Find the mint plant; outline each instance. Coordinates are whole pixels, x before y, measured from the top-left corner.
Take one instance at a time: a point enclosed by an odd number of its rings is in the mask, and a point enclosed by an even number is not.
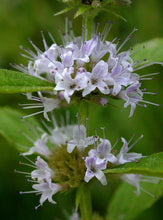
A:
[[[147,107],[147,103],[158,107],[160,105],[144,99],[144,95],[155,95],[155,93],[147,91],[143,86],[143,80],[151,80],[153,76],[158,74],[157,72],[140,74],[140,70],[154,64],[162,64],[163,54],[156,49],[163,44],[162,38],[147,42],[143,45],[136,45],[134,49],[123,50],[123,47],[133,35],[135,28],[121,43],[117,38],[106,40],[112,24],[108,21],[101,34],[99,30],[99,23],[92,32],[93,21],[98,12],[110,4],[129,3],[131,1],[101,1],[65,1],[69,6],[57,14],[63,13],[73,9],[77,9],[75,16],[83,15],[83,22],[80,36],[75,36],[72,24],[66,18],[65,27],[65,33],[62,37],[62,45],[57,44],[54,37],[49,33],[48,34],[53,44],[48,45],[43,32],[41,32],[45,51],[41,51],[30,39],[29,41],[34,50],[22,48],[24,57],[28,60],[27,65],[11,64],[17,71],[0,69],[0,93],[23,93],[29,102],[19,104],[22,109],[34,109],[33,114],[22,116],[21,112],[6,108],[1,108],[0,113],[1,124],[0,133],[17,147],[25,161],[19,164],[32,168],[30,172],[15,169],[15,173],[23,173],[32,184],[33,191],[20,191],[20,194],[33,193],[40,196],[39,202],[35,206],[36,210],[47,201],[55,205],[55,194],[71,190],[76,190],[76,197],[74,201],[75,211],[69,219],[80,219],[85,220],[104,219],[95,214],[91,204],[91,187],[96,180],[103,184],[109,186],[109,180],[113,175],[125,182],[115,192],[106,214],[105,219],[132,219],[146,208],[153,204],[162,194],[163,165],[162,161],[163,153],[157,153],[149,156],[129,151],[143,138],[143,134],[137,138],[133,135],[129,141],[122,137],[114,143],[105,135],[105,128],[97,128],[91,135],[88,128],[89,124],[87,112],[91,104],[96,103],[102,107],[108,103],[109,99],[123,100],[125,108],[131,105],[129,117],[134,114],[136,106]],[[60,124],[56,118],[55,109],[65,111]],[[78,109],[75,115],[69,117],[69,112],[65,110],[70,107]],[[137,206],[136,202],[142,199],[147,203],[141,208]],[[41,114],[45,117],[37,120],[32,117]],[[30,155],[36,155],[36,160],[30,159]],[[103,136],[98,135],[98,131],[102,129]],[[5,126],[6,122],[10,123],[10,128]],[[124,204],[118,207],[123,198]],[[150,190],[146,188],[150,183]],[[135,207],[133,214],[131,208]],[[74,119],[75,123],[69,119]]]

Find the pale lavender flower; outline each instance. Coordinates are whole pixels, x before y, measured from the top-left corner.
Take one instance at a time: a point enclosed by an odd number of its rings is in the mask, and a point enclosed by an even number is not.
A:
[[[135,187],[136,187],[136,191],[132,191],[138,195],[140,195],[140,192],[141,190],[151,196],[155,198],[155,196],[149,192],[145,190],[145,189],[140,186],[140,182],[146,182],[151,183],[158,184],[163,178],[152,177],[150,176],[146,176],[135,174],[124,174],[120,176],[121,179],[126,182]]]
[[[124,105],[125,108],[129,106],[130,104],[131,106],[131,108],[129,117],[131,117],[133,114],[136,107],[136,105],[142,106],[146,108],[147,106],[146,104],[152,104],[150,105],[161,106],[158,104],[154,103],[144,100],[143,99],[143,94],[155,94],[153,93],[148,92],[144,92],[138,88],[142,85],[138,82],[131,84],[130,86],[125,89],[127,90],[121,90],[119,94],[118,93],[118,98],[120,98],[126,101]],[[141,103],[145,103],[145,104],[141,104]]]
[[[101,163],[105,161],[108,162],[114,163],[118,160],[117,159],[111,152],[112,148],[110,141],[106,139],[100,139],[101,142],[97,147],[96,155],[97,159],[97,163]]]
[[[28,99],[33,100],[31,101],[36,101],[39,103],[23,104],[19,104],[19,107],[20,105],[22,109],[38,109],[43,108],[43,110],[39,111],[36,112],[29,115],[24,116],[21,118],[25,118],[35,115],[42,113],[43,113],[44,116],[47,121],[49,121],[48,112],[52,112],[54,109],[59,108],[59,101],[58,99],[43,97],[41,93],[38,93],[39,97],[29,96],[28,95]]]
[[[30,148],[28,152],[22,153],[22,155],[27,156],[25,155],[30,155],[34,153],[37,153],[43,156],[48,157],[49,157],[50,153],[51,153],[47,145],[46,144],[46,143],[48,139],[47,133],[43,133],[41,136],[41,138],[35,139],[37,140],[33,142],[33,147]]]
[[[136,107],[139,103],[139,102],[143,101],[143,92],[138,88],[142,85],[138,82],[137,83],[130,85],[126,90],[122,90],[118,95],[118,97],[126,101],[124,105],[125,108],[129,106],[130,104],[131,106],[131,108],[129,117],[131,117],[133,114]],[[143,106],[146,107],[146,105]]]
[[[86,137],[86,127],[85,129],[84,125],[78,125],[73,128],[73,140],[68,141],[67,145],[67,149],[68,153],[70,153],[75,149],[73,148],[77,147],[79,151],[83,151],[86,147],[93,144],[94,142],[94,136],[88,137]]]
[[[72,78],[71,75],[72,72],[68,72],[71,70],[65,69],[63,74],[63,78],[61,78],[58,82],[56,87],[55,88],[56,91],[60,90],[63,91],[63,94],[65,98],[68,103],[70,102],[70,98],[76,90],[77,91],[81,90],[86,87],[86,82],[87,80],[85,76],[81,75],[78,74],[75,78]]]
[[[101,171],[105,169],[106,169],[106,163],[105,161],[101,163],[98,163],[97,165],[97,158],[93,156],[91,157],[86,157],[85,160],[85,164],[87,169],[85,175],[84,180],[86,181],[84,182],[89,182],[94,176],[104,185],[108,184],[107,183],[106,178],[103,172]]]
[[[54,172],[53,170],[49,168],[48,164],[39,156],[37,156],[37,158],[35,162],[36,167],[37,169],[32,171],[31,173],[31,177],[32,179],[36,179],[39,182],[41,182],[45,180],[45,178],[47,182],[50,181],[52,180],[50,179],[54,176]]]
[[[139,159],[145,157],[141,155],[143,154],[133,153],[128,153],[129,150],[142,138],[143,138],[143,135],[141,135],[132,145],[128,146],[130,142],[131,141],[127,142],[124,138],[121,138],[121,139],[123,143],[123,145],[118,155],[116,155],[117,159],[114,164],[119,165],[119,164],[123,164],[129,162],[135,161]]]
[[[103,61],[99,61],[94,68],[93,67],[92,73],[86,73],[88,83],[86,87],[84,89],[82,95],[85,96],[87,95],[97,88],[104,94],[109,94],[110,92],[110,91],[106,83],[105,82],[105,78],[107,77],[108,73],[108,64]]]
[[[52,198],[53,195],[60,191],[61,191],[62,187],[58,184],[57,184],[47,181],[43,182],[41,182],[37,184],[34,184],[33,183],[32,188],[36,190],[36,191],[33,192],[41,194],[40,203],[40,205],[34,208],[36,209],[41,205],[47,200],[51,203],[56,204],[56,203]]]

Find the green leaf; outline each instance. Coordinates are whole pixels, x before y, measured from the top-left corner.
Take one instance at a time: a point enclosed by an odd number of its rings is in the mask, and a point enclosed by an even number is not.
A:
[[[88,6],[83,6],[81,7],[80,7],[74,16],[74,18],[76,18],[84,13],[91,8]]]
[[[29,139],[25,137],[24,134],[34,139],[34,135],[31,135],[33,134],[31,133],[35,134],[34,131],[31,132],[29,128],[29,124],[31,129],[35,129],[35,125],[36,127],[38,124],[38,122],[33,118],[32,117],[27,120],[28,124],[22,121],[21,119],[22,113],[16,110],[6,107],[2,108],[0,108],[0,135],[1,135],[5,138],[19,150],[22,151],[27,151],[27,148],[22,147],[18,146],[19,144],[24,146],[31,147],[32,145],[31,141],[27,140]]]
[[[159,153],[157,153],[146,157],[139,160],[139,162],[130,162],[119,166],[111,169],[107,169],[106,171],[103,171],[107,174],[123,174],[127,173],[140,174],[144,175],[149,176],[163,177],[163,152]]]
[[[110,203],[108,208],[108,212],[106,220],[131,220],[133,219],[143,211],[146,209],[151,207],[163,194],[163,182],[159,183],[161,184],[143,183],[142,182],[141,187],[150,193],[151,193],[157,197],[153,197],[144,192],[141,191],[141,193],[138,197],[135,193],[132,192],[136,189],[134,187],[126,183],[122,183],[115,193]]]
[[[115,17],[119,18],[124,21],[127,22],[127,20],[122,16],[114,11],[104,8],[100,9],[104,11],[105,11],[105,12],[113,14]]]
[[[140,61],[140,62],[144,60],[144,59],[148,59],[140,65],[145,64],[147,64],[153,62],[163,62],[163,38],[156,38],[149,41],[138,44],[137,43],[134,47],[134,50],[138,50],[137,52],[133,53],[134,54],[130,56],[132,57],[134,61]]]
[[[4,69],[0,69],[0,93],[16,93],[27,92],[46,91],[53,91],[54,87],[54,84],[44,80],[38,78],[24,73],[8,70]]]
[[[62,10],[54,14],[54,16],[57,16],[68,12],[74,8],[72,7],[68,7],[66,8],[65,8]]]

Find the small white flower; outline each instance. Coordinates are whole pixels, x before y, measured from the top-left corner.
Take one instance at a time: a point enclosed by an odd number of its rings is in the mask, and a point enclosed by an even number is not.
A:
[[[121,139],[123,143],[123,145],[119,153],[116,157],[117,157],[117,161],[115,161],[115,163],[116,165],[121,164],[123,164],[129,162],[135,161],[139,159],[145,157],[141,155],[143,154],[133,153],[128,153],[129,150],[142,138],[143,138],[143,135],[141,135],[132,145],[128,147],[129,143],[123,138],[121,138]]]
[[[63,77],[59,80],[54,90],[58,91],[59,90],[63,91],[63,94],[67,102],[70,103],[70,98],[76,90],[77,91],[81,90],[86,87],[86,82],[87,80],[85,76],[83,75],[79,75],[79,74],[74,78],[71,77],[71,73],[73,73],[73,69],[72,68],[70,69],[65,69],[63,73]]]
[[[31,177],[32,179],[36,179],[39,182],[41,182],[45,180],[45,178],[47,182],[50,181],[51,181],[51,179],[54,175],[54,174],[53,170],[51,170],[46,162],[39,156],[38,155],[35,163],[35,164],[37,168],[37,169],[32,171],[31,173]]]
[[[110,141],[106,139],[100,139],[101,143],[97,146],[96,155],[97,159],[97,163],[101,163],[105,161],[108,162],[108,161],[112,163],[114,163],[118,160],[117,159],[112,153],[110,153],[112,149]]]
[[[94,68],[93,67],[92,73],[86,73],[88,79],[88,83],[86,87],[87,88],[84,88],[82,95],[85,96],[92,92],[93,91],[97,88],[104,94],[109,94],[110,92],[110,91],[105,81],[106,78],[107,80],[108,72],[108,65],[102,60],[98,62]]]
[[[27,156],[25,155],[30,155],[34,153],[37,153],[48,158],[51,153],[49,149],[46,144],[48,137],[46,133],[43,133],[41,137],[42,138],[37,139],[33,144],[33,147],[30,148],[28,152],[23,153],[22,155]]]
[[[92,156],[93,157],[86,157],[85,162],[85,164],[87,168],[84,179],[86,181],[84,182],[89,182],[94,176],[104,185],[108,184],[107,183],[106,178],[103,172],[101,171],[106,168],[106,162],[98,163],[97,165],[97,162],[96,157]]]
[[[155,198],[155,196],[149,192],[145,190],[140,186],[140,182],[146,182],[151,183],[158,184],[163,178],[153,177],[149,176],[145,176],[136,174],[124,174],[120,176],[121,179],[126,182],[135,187],[136,187],[136,191],[132,191],[138,195],[140,195],[140,192],[141,190],[151,196]]]
[[[131,117],[133,114],[137,104],[142,101],[143,97],[143,93],[139,88],[141,84],[140,83],[136,83],[131,85],[125,90],[121,90],[119,94],[118,93],[118,97],[126,101],[126,103],[124,105],[125,108],[129,106],[127,105],[131,105],[131,108],[129,117]],[[146,107],[146,105],[143,106]]]
[[[89,137],[86,137],[86,127],[85,129],[84,125],[78,125],[73,128],[73,140],[68,141],[67,145],[67,149],[68,153],[70,153],[75,149],[73,148],[77,147],[79,151],[83,151],[87,146],[93,144],[94,142],[94,138],[93,136]]]
[[[32,185],[32,188],[36,190],[36,192],[41,194],[40,203],[39,207],[41,205],[47,200],[51,203],[56,204],[56,203],[52,198],[52,196],[61,190],[62,188],[59,184],[55,184],[47,181],[46,182],[42,182],[37,184]],[[38,208],[37,206],[36,209]]]
[[[59,101],[58,99],[43,97],[41,93],[39,93],[39,97],[35,97],[30,95],[29,97],[28,95],[28,99],[33,100],[38,101],[38,103],[24,104],[18,104],[20,105],[22,109],[32,109],[39,108],[37,109],[43,108],[43,110],[33,113],[29,115],[24,116],[21,118],[25,118],[35,115],[42,113],[43,113],[43,114],[47,121],[49,121],[48,112],[52,112],[54,109],[59,108]]]

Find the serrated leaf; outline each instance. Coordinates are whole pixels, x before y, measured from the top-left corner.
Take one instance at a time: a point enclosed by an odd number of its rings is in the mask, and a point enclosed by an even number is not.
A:
[[[152,39],[152,40],[137,44],[134,46],[134,50],[139,50],[131,55],[134,61],[140,61],[140,62],[144,60],[144,59],[148,59],[140,65],[147,64],[153,62],[163,62],[163,38],[154,38],[156,39]]]
[[[44,80],[38,78],[27,74],[10,70],[2,69],[0,69],[0,93],[16,93],[27,92],[46,91],[53,91],[54,87],[54,84]]]
[[[76,18],[81,15],[85,12],[91,8],[87,6],[83,6],[81,7],[80,7],[74,16],[74,18]]]
[[[153,197],[144,192],[143,192],[138,196],[134,193],[132,192],[136,189],[134,187],[126,183],[122,183],[117,190],[113,196],[108,208],[108,212],[106,220],[131,220],[133,219],[146,209],[151,207],[163,194],[163,182],[159,183],[161,184],[143,183],[141,185],[142,188],[156,196],[157,197]]]
[[[38,124],[38,122],[33,118],[29,118],[27,122],[29,123],[27,124],[21,120],[22,113],[19,111],[6,107],[2,108],[0,108],[0,135],[2,135],[8,141],[15,146],[16,146],[17,149],[21,151],[28,150],[23,147],[20,147],[20,145],[27,146],[31,147],[32,145],[31,141],[27,140],[29,139],[25,137],[24,134],[34,139],[33,135],[32,137],[32,132],[29,129],[28,125],[30,126],[30,127],[35,129],[35,125],[36,127]]]
[[[119,166],[114,168],[105,170],[105,174],[122,174],[129,173],[146,175],[150,176],[163,177],[163,152],[159,153],[157,153],[141,159],[140,158],[139,162],[130,162]]]
[[[54,14],[54,16],[57,16],[68,12],[74,8],[72,7],[68,7],[66,8],[65,8],[62,10]]]

